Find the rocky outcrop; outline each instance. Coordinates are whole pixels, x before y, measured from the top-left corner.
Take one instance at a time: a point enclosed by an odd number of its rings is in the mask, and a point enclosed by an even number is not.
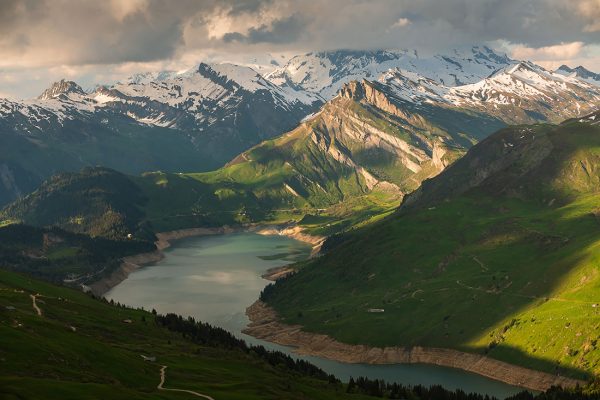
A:
[[[398,105],[391,101],[389,97],[390,95],[379,88],[373,83],[365,79],[364,78],[361,82],[355,81],[350,82],[343,87],[340,92],[341,96],[357,101],[363,101],[379,109],[396,116],[414,125],[422,125],[426,123],[425,119],[421,115],[410,113],[405,109],[398,107]]]
[[[81,95],[85,95],[85,93],[81,87],[73,81],[69,81],[62,79],[62,80],[55,82],[38,97],[38,99],[43,100],[50,100],[56,98],[62,94],[66,94],[73,93]]]
[[[546,390],[552,386],[572,387],[586,383],[579,380],[558,376],[513,365],[478,354],[461,352],[456,350],[440,348],[412,347],[388,347],[382,348],[348,344],[339,342],[327,335],[307,332],[303,331],[301,325],[287,325],[282,323],[274,310],[261,301],[257,301],[245,311],[251,322],[243,332],[248,335],[282,345],[295,347],[297,354],[317,356],[348,363],[386,364],[401,363],[423,363],[455,368],[475,373],[513,385],[540,391]]]
[[[249,229],[261,235],[280,235],[289,237],[312,245],[311,257],[317,256],[326,238],[325,236],[321,236],[311,235],[303,231],[301,227],[296,225],[288,226],[261,226],[257,225]]]

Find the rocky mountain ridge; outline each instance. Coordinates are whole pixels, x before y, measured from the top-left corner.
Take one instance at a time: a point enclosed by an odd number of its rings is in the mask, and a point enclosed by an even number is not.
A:
[[[169,71],[137,74],[126,80],[108,87],[100,86],[88,94],[75,83],[63,80],[54,84],[37,99],[22,101],[0,99],[0,160],[2,188],[0,203],[5,203],[33,190],[43,179],[56,172],[78,170],[84,166],[101,165],[136,174],[149,170],[182,171],[204,171],[217,168],[254,145],[292,129],[327,99],[348,96],[352,90],[366,90],[362,95],[378,113],[383,112],[390,126],[399,127],[412,138],[407,141],[432,161],[448,146],[464,150],[504,124],[556,121],[587,114],[599,106],[600,87],[577,76],[548,71],[534,64],[514,61],[486,47],[474,48],[428,57],[406,50],[350,51],[323,52],[294,57],[288,64],[264,76],[249,67],[228,64],[202,64],[182,74]],[[347,118],[352,112],[338,108],[339,119],[345,121],[337,129],[357,132],[374,123],[364,114]],[[389,152],[362,140],[370,136],[368,128],[353,139],[353,148],[365,147],[369,159]],[[412,155],[402,161],[403,168],[409,166],[413,174],[424,157]],[[474,119],[489,126],[467,127]],[[388,146],[388,140],[379,140],[379,145]]]

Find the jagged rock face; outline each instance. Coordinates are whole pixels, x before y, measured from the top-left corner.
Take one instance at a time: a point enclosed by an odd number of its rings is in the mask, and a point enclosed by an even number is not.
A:
[[[45,90],[37,99],[44,100],[48,100],[53,99],[63,94],[68,94],[72,93],[74,94],[85,95],[85,93],[79,85],[72,81],[67,81],[63,79],[57,82],[53,83],[51,87]]]
[[[238,176],[246,180],[255,174],[273,173],[273,168],[280,168],[277,173],[278,180],[269,185],[269,190],[278,196],[315,207],[326,207],[336,203],[373,192],[385,192],[399,198],[418,187],[423,180],[436,175],[463,153],[473,140],[486,135],[504,124],[483,114],[449,111],[436,107],[417,106],[399,99],[382,84],[364,81],[349,83],[342,88],[339,95],[322,107],[320,111],[291,132],[277,139],[258,146],[236,158],[230,165],[234,170],[221,173],[228,178]],[[255,190],[250,196],[257,198],[269,197]],[[454,123],[462,126],[460,131],[455,130]]]
[[[358,101],[363,101],[379,109],[408,121],[411,123],[419,125],[424,122],[423,118],[416,114],[412,114],[406,111],[406,109],[393,102],[390,98],[390,93],[384,88],[366,80],[361,82],[353,81],[343,87],[340,93],[342,97],[346,97]]]
[[[404,103],[380,85],[365,80],[361,82],[350,82],[341,89],[339,97],[327,104],[311,124],[313,142],[319,144],[321,148],[339,162],[354,168],[367,182],[370,191],[380,182],[397,187],[399,193],[407,193],[416,188],[421,181],[439,173],[466,149],[465,145],[444,125],[444,121],[430,121],[428,115],[436,112],[425,108],[417,109]],[[488,129],[494,129],[501,125],[496,122]],[[382,167],[382,160],[387,160],[388,164]],[[473,138],[480,134],[474,132]]]

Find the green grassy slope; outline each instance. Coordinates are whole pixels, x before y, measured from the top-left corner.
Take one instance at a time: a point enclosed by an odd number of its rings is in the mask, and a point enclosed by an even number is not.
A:
[[[11,204],[0,212],[0,218],[7,220],[17,220],[26,224],[41,226],[54,225],[73,232],[122,240],[132,233],[137,238],[150,240],[154,237],[144,222],[144,214],[142,207],[147,200],[142,191],[126,176],[108,168],[97,167],[95,168],[85,168],[78,173],[65,173],[56,175],[44,182],[40,188],[26,197]]]
[[[190,390],[219,399],[246,400],[363,399],[376,398],[482,400],[488,396],[447,391],[441,387],[408,387],[360,378],[347,385],[333,379],[309,364],[294,362],[284,354],[267,352],[261,348],[249,349],[224,331],[203,325],[199,335],[194,335],[190,327],[199,325],[174,315],[156,316],[149,312],[113,305],[93,298],[81,292],[38,281],[30,277],[0,269],[0,395],[1,399],[177,399],[194,397],[189,394],[157,390],[162,366],[167,366],[164,387],[170,389]],[[582,399],[597,398],[598,388],[591,386],[582,390],[568,391],[557,389],[535,397],[526,391],[511,398],[525,400],[559,398]],[[144,361],[141,356],[155,357],[155,361]],[[34,309],[32,295],[41,314]]]
[[[513,127],[501,131],[480,143],[438,177],[425,182],[421,190],[408,198],[399,212],[379,222],[335,239],[328,254],[306,264],[299,273],[276,284],[264,297],[288,322],[303,324],[306,330],[326,333],[344,342],[376,345],[421,345],[454,348],[467,351],[486,353],[491,357],[537,369],[577,376],[600,375],[600,350],[598,346],[600,322],[599,272],[600,250],[600,127],[585,123],[571,122],[560,126]],[[382,314],[367,313],[368,308],[385,308]]]
[[[3,268],[28,273],[46,280],[78,287],[82,284],[89,284],[109,274],[121,264],[121,257],[152,251],[156,248],[152,242],[135,240],[118,241],[99,237],[91,238],[85,235],[72,233],[56,228],[39,228],[15,224],[0,227],[0,264]]]
[[[158,391],[160,365],[167,365],[165,387],[193,390],[210,395],[217,399],[361,399],[361,395],[347,395],[342,385],[302,375],[281,365],[271,365],[256,355],[231,348],[198,344],[154,323],[154,316],[149,312],[112,306],[94,299],[80,292],[43,283],[28,277],[0,270],[0,397],[8,399],[37,399],[42,398],[87,399],[107,398],[116,399],[158,399],[185,398],[184,394]],[[31,294],[37,295],[36,303],[42,309],[42,316],[38,316],[32,306]],[[155,362],[144,362],[140,354],[157,357]],[[16,308],[8,311],[7,306]]]
[[[65,171],[77,171],[84,167],[97,165],[108,166],[127,173],[136,174],[152,169],[163,169],[172,171],[191,170],[206,170],[222,164],[227,157],[216,163],[203,155],[184,132],[166,128],[148,126],[139,124],[126,117],[108,115],[99,117],[98,121],[68,121],[56,128],[49,127],[42,132],[35,133],[15,131],[19,126],[0,124],[0,175],[4,176],[0,181],[0,205],[4,205],[34,190],[46,179],[55,174]],[[100,123],[104,116],[109,123]]]

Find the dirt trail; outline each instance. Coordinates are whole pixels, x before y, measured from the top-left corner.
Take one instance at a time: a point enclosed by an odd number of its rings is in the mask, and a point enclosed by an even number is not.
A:
[[[165,380],[165,371],[167,367],[168,366],[162,366],[160,372],[160,382],[158,386],[157,387],[159,390],[168,391],[180,392],[192,394],[192,395],[210,400],[214,400],[215,399],[211,397],[194,391],[182,389],[175,389],[165,388],[163,387]]]
[[[533,300],[542,300],[540,299],[549,300],[586,305],[594,306],[592,305],[597,303],[596,302],[590,301],[585,301],[568,299],[557,297],[547,296],[543,297],[503,291],[505,289],[509,287],[512,282],[507,286],[503,288],[498,292],[489,289],[485,289],[480,287],[476,287],[470,286],[461,282],[460,280],[456,280],[456,284],[462,287],[470,290],[482,292],[490,294],[499,294],[511,296],[516,297],[525,298]]]
[[[37,294],[35,295],[31,294],[30,296],[32,300],[32,305],[38,316],[42,316],[42,311],[38,306],[36,302],[36,297],[38,296]]]

